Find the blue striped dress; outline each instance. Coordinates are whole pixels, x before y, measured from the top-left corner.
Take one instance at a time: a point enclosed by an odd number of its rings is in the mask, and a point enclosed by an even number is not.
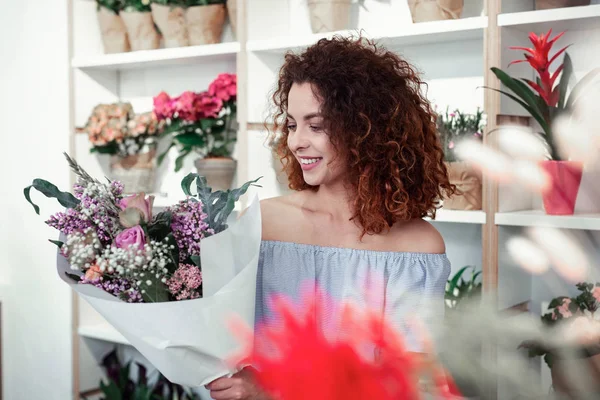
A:
[[[279,319],[270,306],[271,295],[283,295],[298,303],[304,284],[311,288],[317,287],[335,302],[346,301],[380,311],[402,336],[409,351],[421,351],[421,341],[409,325],[410,315],[416,315],[435,336],[434,330],[442,324],[444,315],[444,291],[451,267],[446,254],[378,251],[331,247],[276,241],[262,241],[261,246],[257,278],[256,309],[256,322],[277,325]],[[318,313],[318,321],[328,335],[335,335],[338,313],[333,305],[327,304]],[[367,282],[373,282],[369,291]]]

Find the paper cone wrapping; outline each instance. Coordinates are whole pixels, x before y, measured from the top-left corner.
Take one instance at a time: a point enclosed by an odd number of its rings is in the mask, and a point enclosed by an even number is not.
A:
[[[219,4],[208,5],[188,7],[186,11],[186,22],[191,45],[199,45],[220,43],[226,16],[226,10],[225,5]]]
[[[330,32],[348,29],[350,21],[351,1],[349,0],[308,0],[308,6],[310,14],[311,27],[314,34],[315,33]]]
[[[464,0],[408,0],[408,4],[411,12],[413,23],[421,22],[454,19],[459,19],[462,13],[464,4]]]
[[[153,3],[151,4],[152,12],[152,16],[154,21],[160,30],[164,40],[164,46],[168,48],[189,46],[189,38],[186,25],[185,16],[185,10],[183,7],[175,6],[170,6]]]
[[[237,0],[227,0],[227,11],[233,34],[237,39]]]
[[[107,9],[104,7],[99,7],[97,13],[97,17],[101,33],[104,51],[106,53],[118,53],[131,51],[126,28],[120,16]]]
[[[232,355],[240,351],[244,346],[233,336],[229,326],[230,317],[235,315],[253,329],[255,304],[256,278],[261,239],[261,218],[259,201],[255,198],[246,213],[225,231],[202,240],[201,258],[203,279],[203,298],[190,300],[154,303],[126,303],[94,286],[75,283],[64,275],[70,269],[64,257],[59,255],[58,274],[65,281],[118,331],[169,380],[175,383],[191,387],[200,387],[219,377],[234,372],[227,362]]]
[[[157,49],[160,43],[160,38],[154,26],[151,12],[121,12],[120,14],[127,30],[131,47],[133,51]]]
[[[482,185],[479,172],[466,162],[459,161],[447,163],[448,172],[450,183],[456,185],[457,192],[449,198],[444,197],[443,204],[443,209],[468,210],[482,210]]]
[[[583,6],[590,5],[591,1],[589,0],[536,0],[535,4],[537,9],[550,9],[566,7],[579,6]]]

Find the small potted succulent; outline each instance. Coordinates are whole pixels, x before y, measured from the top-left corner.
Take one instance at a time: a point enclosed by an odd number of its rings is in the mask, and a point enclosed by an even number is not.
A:
[[[123,0],[96,0],[97,8],[97,17],[100,29],[104,52],[108,54],[115,53],[127,52],[131,50],[126,28],[120,15],[123,8]]]
[[[444,113],[438,113],[437,125],[444,151],[446,165],[448,172],[450,183],[456,186],[456,192],[452,195],[443,197],[443,209],[478,210],[482,209],[482,184],[480,172],[467,162],[460,160],[456,152],[456,147],[461,141],[469,139],[480,140],[486,123],[484,113],[478,108],[474,114],[465,113],[458,110],[450,112],[448,107]]]

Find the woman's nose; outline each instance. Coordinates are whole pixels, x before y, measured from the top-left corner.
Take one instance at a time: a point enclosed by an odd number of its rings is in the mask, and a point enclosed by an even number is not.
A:
[[[305,130],[298,127],[295,132],[289,132],[288,137],[288,146],[293,152],[310,147],[310,142],[308,136],[305,131]]]

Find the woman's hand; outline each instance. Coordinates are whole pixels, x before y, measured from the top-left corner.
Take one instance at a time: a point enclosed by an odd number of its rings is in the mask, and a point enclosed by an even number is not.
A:
[[[241,371],[235,374],[230,378],[225,377],[216,379],[207,385],[206,386],[210,391],[211,398],[217,400],[267,400],[268,398],[256,385],[253,378],[252,373],[247,367]]]

